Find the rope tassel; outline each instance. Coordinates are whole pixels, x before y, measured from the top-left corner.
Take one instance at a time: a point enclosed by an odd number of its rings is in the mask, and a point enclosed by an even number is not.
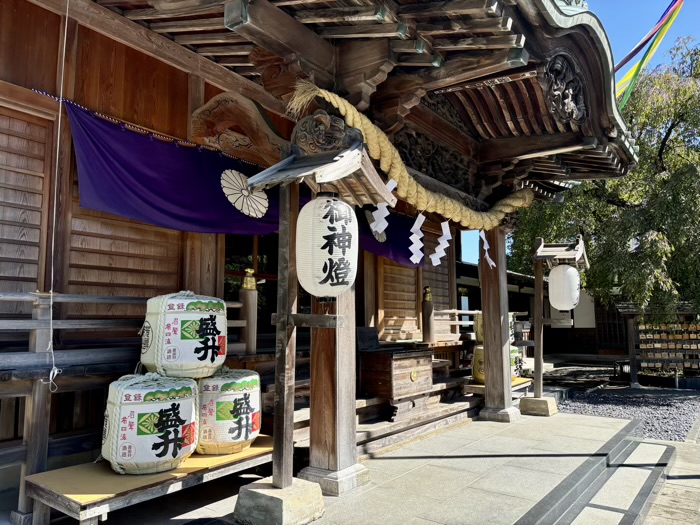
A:
[[[295,92],[288,105],[288,110],[292,117],[297,119],[304,114],[315,97],[321,98],[333,106],[345,120],[346,125],[359,129],[363,133],[370,157],[379,162],[381,170],[392,180],[397,183],[397,196],[423,212],[437,213],[448,219],[460,224],[465,229],[489,230],[498,226],[507,214],[530,206],[535,198],[531,189],[519,190],[499,201],[489,210],[484,212],[472,210],[463,203],[452,198],[432,191],[419,184],[409,173],[397,150],[383,132],[349,102],[336,94],[322,89],[306,81],[298,81]]]

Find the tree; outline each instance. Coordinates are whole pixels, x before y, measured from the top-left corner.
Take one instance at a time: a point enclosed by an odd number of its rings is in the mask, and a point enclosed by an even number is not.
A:
[[[535,237],[544,237],[546,242],[567,242],[582,234],[587,247],[591,267],[584,276],[587,289],[605,305],[621,298],[646,306],[651,303],[658,308],[668,307],[678,300],[691,301],[700,309],[700,45],[695,45],[691,39],[680,39],[670,53],[670,62],[642,75],[623,114],[639,147],[639,164],[624,178],[613,180],[584,182],[568,192],[563,203],[538,203],[518,214],[516,228],[510,239],[509,269],[530,274],[533,268],[532,250]]]

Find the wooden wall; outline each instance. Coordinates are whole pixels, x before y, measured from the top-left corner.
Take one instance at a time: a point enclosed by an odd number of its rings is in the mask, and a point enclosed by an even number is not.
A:
[[[377,257],[377,326],[381,340],[395,340],[418,339],[422,337],[421,305],[424,287],[430,285],[435,311],[456,308],[456,287],[454,271],[454,248],[450,248],[439,266],[433,266],[429,258],[438,244],[439,226],[427,223],[424,227],[424,241],[425,265],[419,269],[408,268],[382,257]],[[436,315],[436,319],[449,319],[448,315]],[[440,328],[443,333],[450,328],[444,323]]]
[[[76,174],[73,170],[74,183],[71,198],[69,257],[64,283],[66,292],[95,295],[117,295],[150,297],[179,290],[181,285],[182,243],[183,235],[179,232],[144,224],[131,220],[83,209],[79,205],[79,191]],[[85,28],[79,27],[78,38],[74,100],[88,107],[159,132],[179,137],[187,135],[188,79],[187,74]],[[116,306],[79,305],[68,311],[69,316],[109,316],[140,317],[144,310],[131,305]]]
[[[60,17],[23,0],[1,0],[0,5],[0,80],[30,89],[37,89],[54,93],[56,88],[57,66],[59,47]]]

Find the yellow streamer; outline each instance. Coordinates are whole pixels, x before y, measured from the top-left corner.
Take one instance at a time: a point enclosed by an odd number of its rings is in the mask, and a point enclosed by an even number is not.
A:
[[[385,134],[349,102],[336,94],[322,89],[306,81],[299,81],[296,86],[296,91],[288,106],[289,112],[297,118],[303,114],[315,97],[320,97],[336,108],[348,126],[356,128],[363,133],[370,157],[379,161],[381,170],[397,183],[397,196],[421,211],[436,213],[457,223],[466,229],[489,230],[498,226],[507,214],[513,213],[519,209],[529,207],[534,200],[534,192],[529,189],[519,190],[499,201],[490,210],[483,212],[473,210],[456,199],[434,192],[420,185],[409,173],[398,152]]]

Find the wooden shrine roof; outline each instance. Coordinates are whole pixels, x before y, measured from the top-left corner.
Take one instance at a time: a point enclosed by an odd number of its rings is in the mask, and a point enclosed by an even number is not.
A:
[[[472,196],[487,200],[494,188],[531,186],[540,198],[554,198],[576,181],[624,176],[637,159],[635,147],[616,106],[611,48],[599,20],[590,12],[569,7],[583,2],[568,0],[459,0],[437,1],[403,0],[281,0],[259,1],[233,0],[227,9],[222,0],[93,0],[98,4],[227,70],[260,85],[280,101],[288,100],[295,77],[306,77],[341,94],[393,134],[408,124],[461,156],[473,165],[473,174],[486,182]],[[458,124],[431,108],[437,102],[447,102],[459,119]],[[244,95],[256,99],[256,90],[247,83]],[[60,0],[29,0],[40,5],[60,4]],[[270,109],[270,100],[262,96],[257,101]]]

